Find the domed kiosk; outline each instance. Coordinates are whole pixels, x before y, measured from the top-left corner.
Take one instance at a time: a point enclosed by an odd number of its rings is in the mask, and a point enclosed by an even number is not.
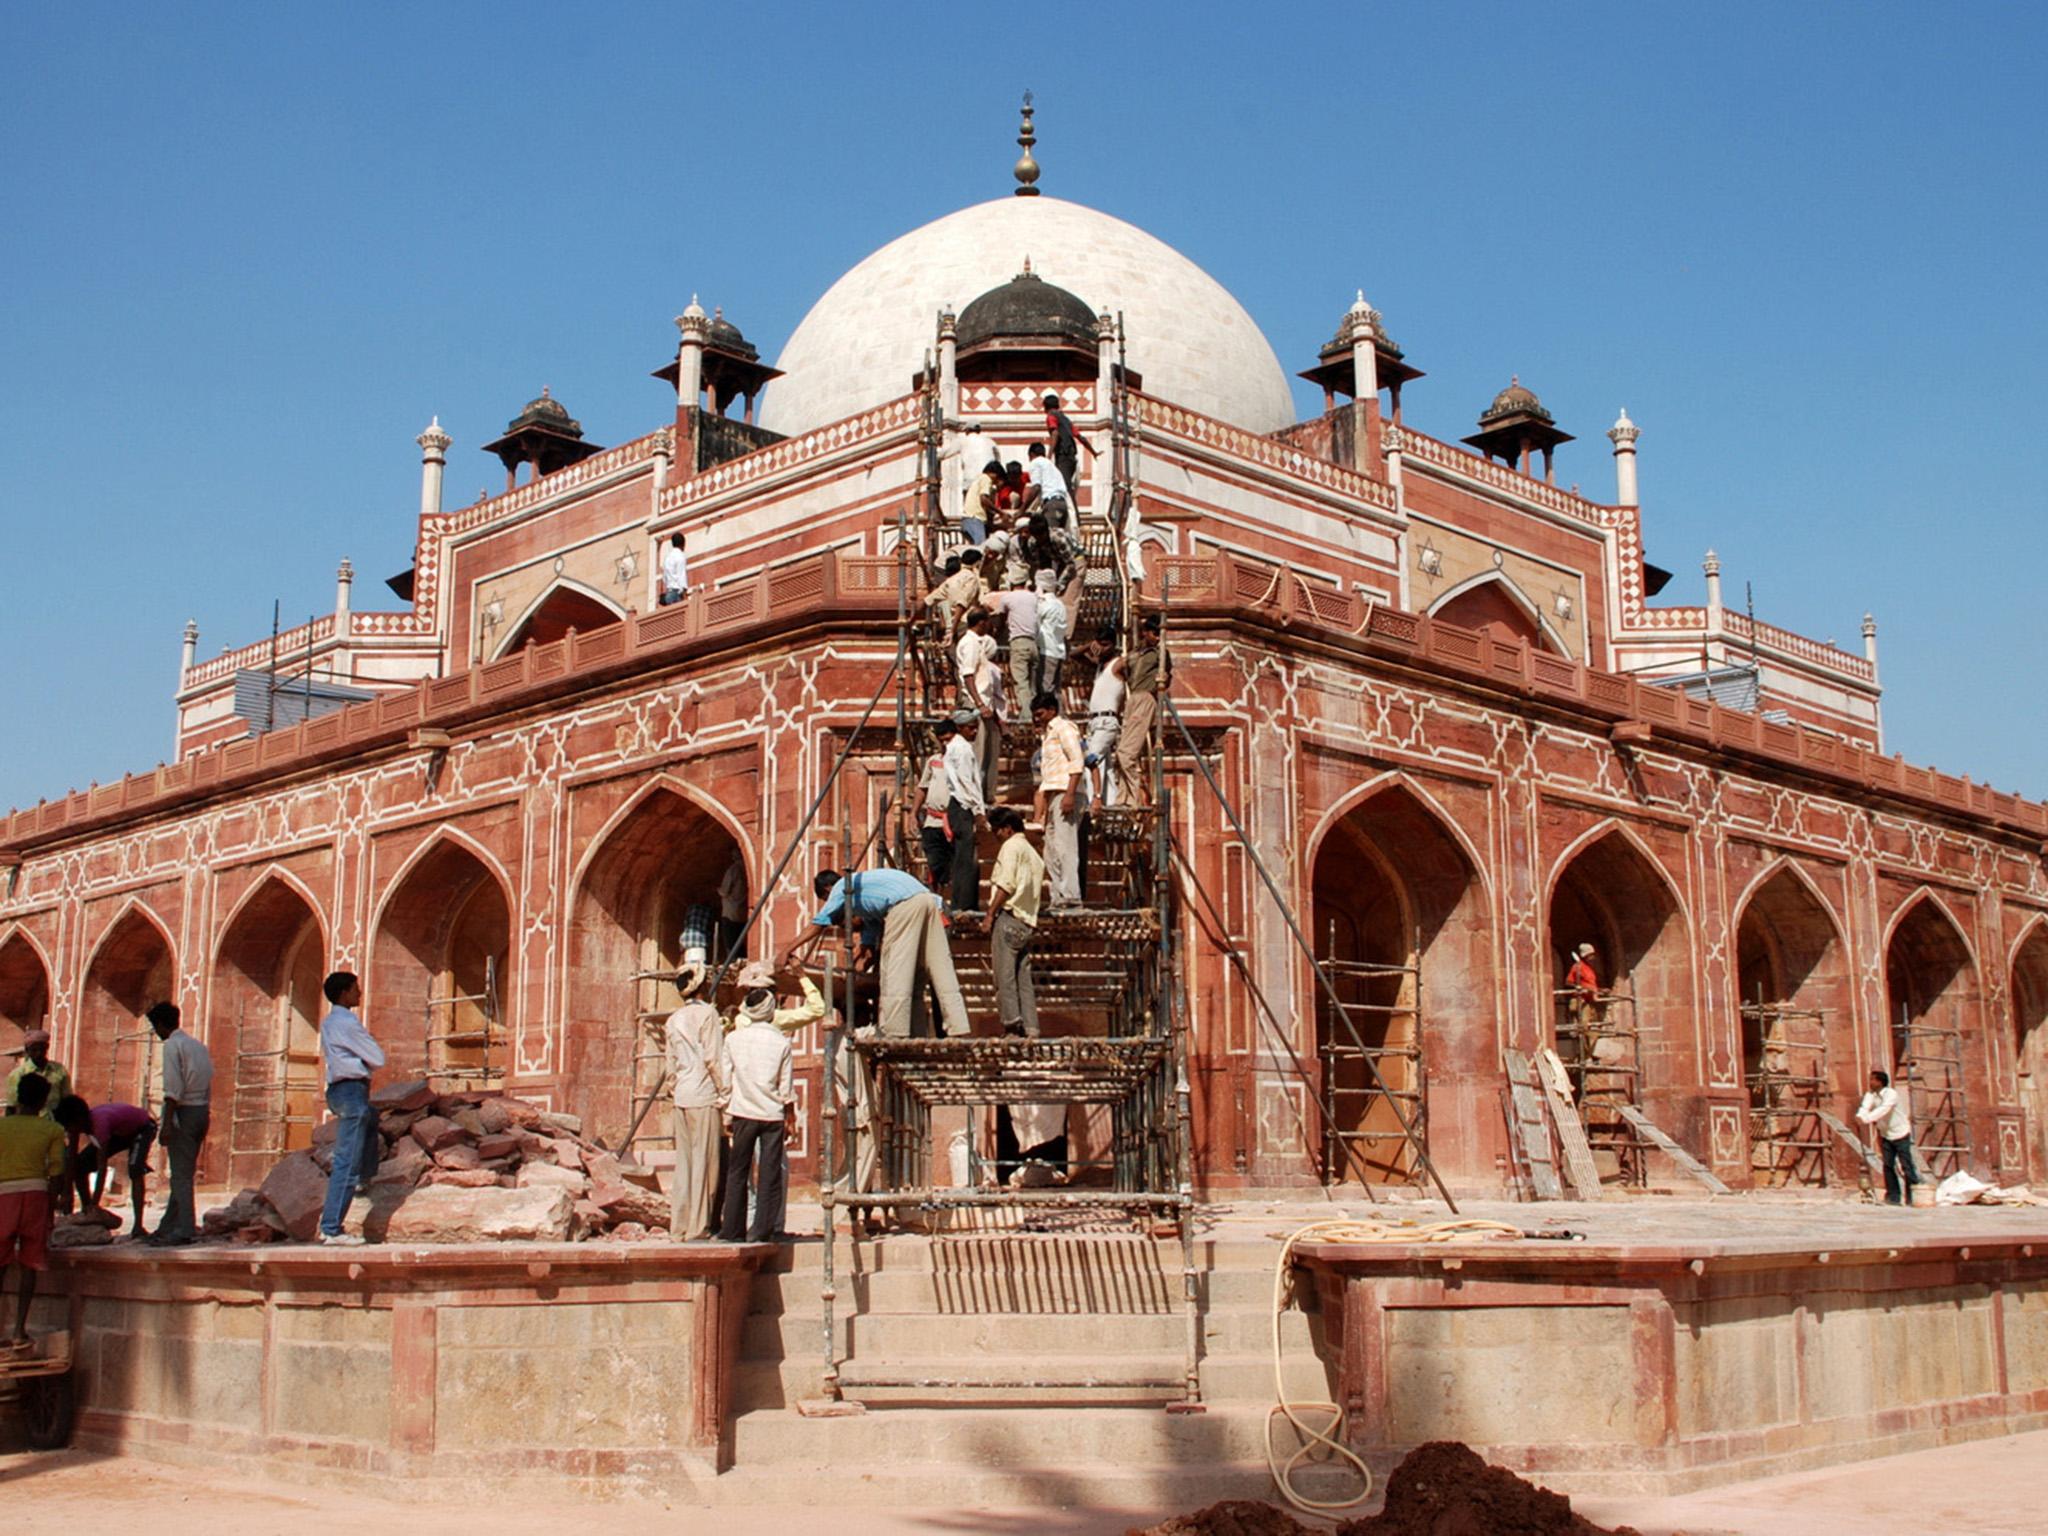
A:
[[[952,307],[966,330],[976,298],[1013,290],[1027,261],[1044,286],[1079,298],[1082,308],[1124,316],[1130,366],[1143,376],[1148,393],[1255,432],[1277,431],[1296,419],[1290,388],[1274,350],[1247,312],[1219,283],[1170,246],[1120,219],[1077,204],[1043,196],[998,198],[943,217],[885,245],[843,275],[814,305],[788,341],[776,365],[784,375],[767,391],[760,410],[763,425],[784,435],[809,431],[908,393],[935,341],[938,313]]]

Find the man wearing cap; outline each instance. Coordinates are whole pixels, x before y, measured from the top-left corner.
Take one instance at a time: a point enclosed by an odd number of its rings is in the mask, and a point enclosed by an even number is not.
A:
[[[782,1229],[787,1185],[786,1136],[794,1101],[792,1047],[787,1035],[775,1028],[775,993],[766,985],[743,990],[738,1027],[720,1040],[720,1068],[732,1134],[725,1179],[719,1237],[725,1242],[774,1242],[788,1240]],[[747,1210],[750,1177],[755,1188],[754,1216],[749,1226]]]
[[[946,821],[950,847],[948,867],[951,909],[954,917],[969,917],[978,913],[980,905],[977,829],[988,813],[984,787],[984,767],[977,745],[983,722],[973,710],[960,710],[952,718],[953,733],[944,751],[943,770],[947,797]]]
[[[1591,943],[1582,943],[1575,949],[1573,962],[1567,971],[1565,982],[1573,1022],[1581,1026],[1598,1021],[1597,1004],[1599,981],[1591,962],[1597,951]]]
[[[885,1036],[910,1039],[923,1026],[923,984],[928,982],[938,997],[944,1034],[964,1038],[973,1031],[952,959],[938,897],[907,871],[876,867],[844,878],[831,868],[821,871],[814,880],[814,892],[824,903],[812,920],[813,934],[791,946],[784,956],[785,967],[802,951],[827,936],[850,908],[861,934],[854,962],[857,970],[874,966],[880,971],[879,1030]]]
[[[43,1078],[49,1085],[49,1092],[42,1113],[44,1119],[54,1119],[53,1108],[58,1101],[72,1092],[68,1069],[48,1058],[51,1037],[48,1031],[38,1028],[25,1032],[21,1050],[22,1060],[8,1076],[5,1086],[5,1104],[10,1107],[19,1104],[19,1088],[23,1077],[32,1075]]]
[[[721,1064],[724,1031],[718,1011],[704,996],[709,971],[703,963],[685,964],[673,980],[682,1004],[667,1017],[662,1029],[667,1068],[673,1084],[673,1124],[675,1161],[670,1190],[670,1234],[676,1241],[702,1241],[712,1236],[718,1201],[717,1179],[721,1137],[721,1109],[729,1095]]]
[[[1070,620],[1068,607],[1057,591],[1057,576],[1053,571],[1039,570],[1035,577],[1039,598],[1038,643],[1041,674],[1038,687],[1049,692],[1057,692],[1068,647]]]
[[[946,560],[944,579],[929,593],[926,602],[943,626],[949,643],[956,637],[963,616],[981,603],[987,592],[982,580],[983,556],[980,548],[970,547]]]

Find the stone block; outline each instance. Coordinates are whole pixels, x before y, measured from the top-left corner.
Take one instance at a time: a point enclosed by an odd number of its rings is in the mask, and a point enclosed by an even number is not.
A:
[[[452,1168],[436,1167],[427,1172],[422,1181],[425,1186],[469,1188],[474,1189],[499,1187],[501,1177],[495,1171],[478,1168]]]
[[[311,1145],[316,1148],[324,1146],[331,1146],[337,1138],[339,1130],[339,1121],[329,1116],[314,1127],[311,1139]]]
[[[386,1085],[372,1092],[370,1101],[373,1107],[381,1111],[407,1112],[425,1110],[433,1103],[435,1095],[431,1086],[424,1078]]]
[[[400,1111],[385,1111],[379,1115],[379,1132],[387,1138],[395,1139],[405,1136],[414,1124],[428,1112],[422,1109]]]
[[[96,1221],[74,1217],[60,1217],[49,1234],[48,1247],[52,1249],[69,1249],[108,1245],[113,1242],[113,1234],[109,1229]]]
[[[568,1190],[557,1188],[474,1189],[428,1185],[415,1190],[392,1214],[383,1234],[391,1242],[449,1243],[566,1240],[569,1234],[574,1202]]]
[[[481,1168],[482,1160],[476,1147],[466,1142],[456,1142],[433,1153],[433,1160],[439,1169],[472,1171]]]
[[[380,1163],[373,1178],[375,1182],[395,1182],[410,1187],[434,1164],[430,1155],[408,1136],[396,1144]]]
[[[488,1162],[517,1157],[520,1151],[520,1143],[516,1135],[505,1133],[489,1133],[479,1138],[474,1149],[481,1160]]]
[[[487,1129],[477,1109],[470,1106],[460,1106],[452,1109],[447,1117],[473,1138],[479,1138],[487,1134]]]
[[[258,1191],[263,1201],[274,1212],[287,1235],[298,1241],[309,1241],[316,1232],[327,1189],[327,1177],[310,1152],[301,1151],[289,1155],[272,1168]]]
[[[557,1137],[546,1144],[553,1161],[565,1167],[580,1170],[586,1167],[586,1159],[582,1148],[574,1141],[567,1138]]]
[[[582,1132],[582,1121],[580,1116],[559,1112],[543,1111],[539,1114],[541,1121],[572,1136],[580,1136]]]
[[[527,1163],[518,1170],[515,1181],[518,1188],[563,1188],[582,1194],[588,1186],[585,1177],[574,1170],[546,1163]]]
[[[502,1098],[491,1098],[477,1106],[476,1113],[486,1135],[498,1135],[508,1132],[516,1122],[507,1101]]]
[[[466,1139],[466,1133],[453,1122],[438,1115],[426,1115],[416,1122],[411,1129],[410,1137],[429,1153],[434,1153]]]

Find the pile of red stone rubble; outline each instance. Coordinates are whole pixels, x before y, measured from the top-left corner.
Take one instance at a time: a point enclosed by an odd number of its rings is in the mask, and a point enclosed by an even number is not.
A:
[[[374,1241],[440,1243],[580,1240],[601,1237],[628,1240],[657,1236],[669,1226],[668,1202],[645,1169],[623,1165],[613,1153],[583,1136],[579,1118],[486,1091],[437,1093],[425,1080],[391,1085],[372,1094],[379,1117],[381,1158],[369,1184],[369,1198],[353,1203],[348,1225]],[[318,1126],[311,1149],[290,1153],[254,1189],[245,1189],[201,1220],[206,1237],[243,1243],[309,1241],[316,1235],[332,1161],[336,1121]]]

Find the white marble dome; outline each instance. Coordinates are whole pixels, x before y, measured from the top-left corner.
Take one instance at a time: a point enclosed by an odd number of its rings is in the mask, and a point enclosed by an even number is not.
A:
[[[905,394],[935,343],[937,314],[950,304],[956,314],[977,296],[1016,277],[1027,257],[1038,276],[1077,295],[1094,310],[1124,313],[1128,359],[1148,393],[1256,432],[1272,432],[1296,420],[1290,387],[1271,345],[1241,305],[1221,285],[1174,249],[1126,222],[1079,205],[1047,197],[1008,196],[964,209],[897,238],[845,273],[815,304],[788,341],[776,365],[785,373],[764,392],[762,425],[787,435],[809,431]]]

